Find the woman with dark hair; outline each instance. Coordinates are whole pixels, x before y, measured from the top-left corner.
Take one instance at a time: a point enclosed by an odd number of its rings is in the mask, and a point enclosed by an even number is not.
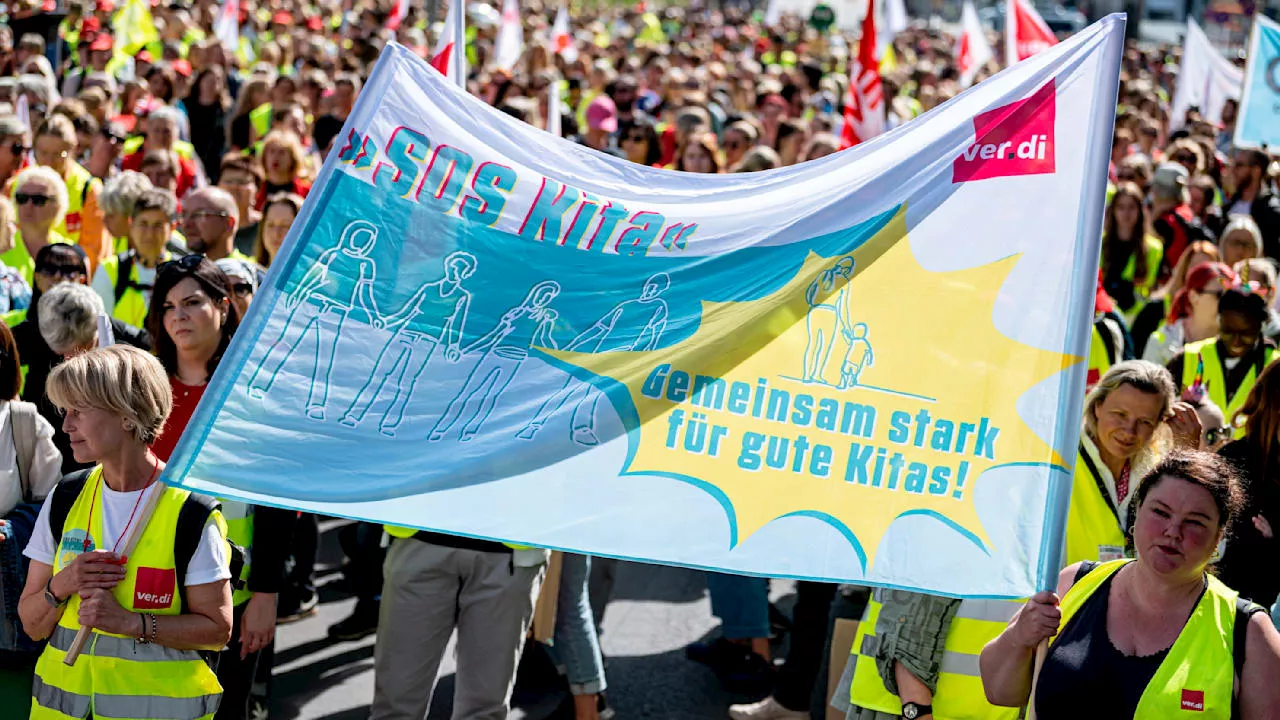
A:
[[[701,132],[690,136],[678,152],[674,169],[681,171],[697,173],[716,174],[722,171],[720,164],[720,155],[716,136],[710,132]]]
[[[61,429],[61,416],[56,407],[47,399],[45,391],[46,381],[51,371],[63,361],[63,357],[49,346],[40,330],[39,303],[41,296],[60,283],[88,284],[88,259],[84,249],[77,245],[54,243],[42,248],[36,253],[32,301],[21,320],[13,329],[16,345],[26,371],[22,394],[22,400],[36,404],[41,414],[54,427],[54,442],[63,456],[63,472],[71,472],[82,467],[74,460],[68,436]],[[127,344],[146,350],[150,350],[150,340],[144,332],[112,317],[111,324],[115,341]]]
[[[1163,254],[1163,245],[1159,238],[1147,233],[1148,220],[1142,191],[1135,183],[1120,183],[1106,210],[1102,240],[1101,261],[1104,288],[1111,297],[1116,300],[1120,310],[1130,319],[1142,308],[1155,285]]]
[[[145,75],[150,95],[166,105],[172,104],[174,98],[176,82],[172,70],[162,65],[154,65]]]
[[[304,202],[302,197],[289,193],[278,193],[271,196],[264,205],[262,218],[258,225],[258,233],[253,254],[255,262],[263,268],[269,268],[277,255],[287,234],[298,215]]]
[[[192,93],[182,101],[188,120],[190,140],[212,183],[216,183],[221,160],[226,148],[226,136],[225,127],[231,101],[227,92],[225,72],[221,66],[213,65],[201,70],[195,77]]]
[[[989,701],[1006,707],[1030,706],[1042,720],[1079,717],[1083,701],[1106,717],[1174,717],[1180,707],[1207,717],[1270,718],[1280,703],[1280,635],[1259,606],[1238,606],[1236,593],[1207,570],[1241,503],[1240,485],[1230,465],[1215,455],[1188,451],[1167,456],[1144,477],[1135,495],[1134,559],[1072,564],[1060,573],[1056,593],[1045,590],[1031,597],[998,638],[987,644],[980,656],[982,684]],[[1033,693],[1032,678],[1036,647],[1046,640],[1050,643]]]
[[[620,146],[631,162],[651,167],[661,167],[660,162],[662,154],[661,144],[655,124],[648,117],[638,116],[631,122],[626,124],[621,130]]]
[[[1218,565],[1219,577],[1243,596],[1260,604],[1271,606],[1280,594],[1280,574],[1268,571],[1280,547],[1276,534],[1280,527],[1280,461],[1280,365],[1271,364],[1262,372],[1240,411],[1240,416],[1246,419],[1244,436],[1222,448],[1218,453],[1232,463],[1241,474],[1245,506],[1229,532],[1226,550]]]
[[[1222,409],[1227,424],[1238,428],[1236,437],[1243,437],[1245,430],[1236,423],[1236,418],[1265,367],[1270,364],[1276,353],[1276,346],[1264,336],[1262,329],[1269,316],[1266,299],[1254,283],[1236,284],[1223,292],[1218,300],[1218,332],[1216,336],[1185,345],[1182,351],[1168,363],[1168,368],[1182,391],[1197,385],[1202,386],[1212,402]]]
[[[172,413],[151,449],[159,459],[167,462],[230,342],[241,318],[233,299],[232,281],[213,261],[197,254],[160,265],[147,322],[155,340],[156,354],[168,376],[173,395]],[[252,716],[251,705],[265,704],[265,698],[251,696],[254,677],[264,650],[272,645],[276,620],[276,601],[292,539],[297,513],[223,501],[229,539],[248,549],[252,564],[242,573],[248,588],[234,592],[233,633],[227,650],[221,654],[217,672],[224,692],[217,720],[241,720]]]

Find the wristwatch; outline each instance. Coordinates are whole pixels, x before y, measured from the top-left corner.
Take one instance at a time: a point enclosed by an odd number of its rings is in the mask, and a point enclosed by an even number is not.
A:
[[[53,577],[51,576],[46,583],[44,594],[46,600],[52,608],[59,608],[66,604],[69,598],[59,600],[53,591],[51,585]]]
[[[919,704],[912,702],[908,702],[903,705],[902,713],[902,717],[908,720],[914,720],[921,717],[927,716],[932,714],[932,706],[927,704]]]

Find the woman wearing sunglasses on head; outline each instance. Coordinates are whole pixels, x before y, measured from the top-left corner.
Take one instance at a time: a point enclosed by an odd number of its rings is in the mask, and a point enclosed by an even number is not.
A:
[[[35,266],[34,258],[41,248],[52,243],[71,243],[70,239],[55,230],[66,212],[68,203],[66,186],[56,172],[49,168],[36,166],[22,171],[15,180],[12,198],[17,208],[17,220],[18,230],[14,237],[13,247],[0,256],[0,262],[19,271],[29,284],[33,282]]]
[[[155,351],[168,376],[173,395],[173,408],[166,425],[151,449],[158,458],[167,462],[238,326],[240,315],[234,289],[236,283],[212,261],[197,254],[160,265],[156,279],[154,300],[148,315],[148,327],[155,340]],[[248,549],[251,562],[242,573],[247,586],[234,592],[234,625],[231,641],[218,660],[218,675],[224,692],[217,720],[239,720],[250,717],[250,703],[262,704],[263,697],[250,698],[258,663],[274,640],[277,595],[283,578],[297,516],[297,512],[222,501],[230,540]]]

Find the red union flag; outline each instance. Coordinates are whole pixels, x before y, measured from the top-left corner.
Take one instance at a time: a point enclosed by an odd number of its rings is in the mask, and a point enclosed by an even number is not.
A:
[[[858,56],[851,64],[849,88],[843,115],[844,121],[842,136],[844,146],[849,147],[865,141],[883,132],[885,123],[885,100],[883,95],[876,51],[875,0],[868,0],[868,8],[863,20]]]
[[[443,28],[436,42],[429,64],[460,87],[466,83],[465,51],[455,52],[455,47],[465,36],[465,16],[458,10],[462,0],[453,0],[449,5]]]
[[[1055,81],[1052,79],[1031,96],[1002,107],[982,113],[974,117],[975,141],[954,161],[952,183],[1000,177],[1053,173],[1055,169],[1055,120],[1056,92]]]
[[[960,75],[960,83],[962,87],[968,87],[978,73],[994,56],[985,36],[984,30],[971,0],[966,0],[962,10],[961,33],[958,39],[955,54]]]
[[[566,6],[562,4],[559,9],[555,18],[551,34],[551,40],[552,50],[563,57],[567,62],[573,62],[578,55],[570,29],[569,17]]]
[[[396,0],[391,13],[386,24],[387,29],[394,31],[397,30],[407,15],[409,8],[409,0]]]
[[[1005,19],[1006,67],[1027,58],[1057,43],[1057,38],[1034,7],[1026,0],[1008,0]]]

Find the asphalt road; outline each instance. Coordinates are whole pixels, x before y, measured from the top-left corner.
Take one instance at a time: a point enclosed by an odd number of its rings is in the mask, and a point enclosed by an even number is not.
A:
[[[684,646],[713,635],[719,623],[712,615],[702,573],[678,568],[622,563],[618,566],[612,600],[604,613],[602,643],[607,665],[608,697],[620,720],[643,718],[684,719],[725,718],[727,705],[738,700],[723,694],[712,671],[685,658]],[[366,718],[373,691],[374,636],[359,642],[333,642],[324,637],[327,626],[349,615],[355,601],[335,590],[341,556],[335,539],[339,521],[323,522],[319,574],[322,602],[319,616],[279,627],[271,718],[282,720],[354,720]],[[429,720],[446,720],[449,716],[454,664],[451,644],[443,664]],[[538,720],[545,717],[558,698],[545,695],[542,700],[516,709],[511,717]],[[774,581],[771,594],[778,606],[789,609],[795,584]]]

